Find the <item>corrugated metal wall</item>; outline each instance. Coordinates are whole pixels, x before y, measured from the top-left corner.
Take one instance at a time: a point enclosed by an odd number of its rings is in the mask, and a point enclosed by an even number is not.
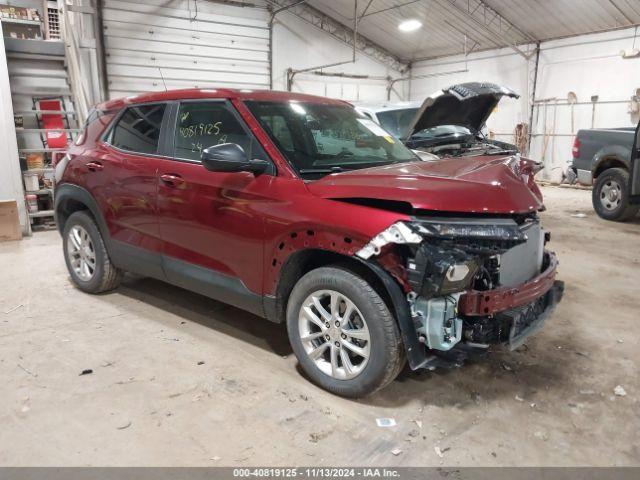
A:
[[[105,0],[103,17],[109,96],[115,98],[150,91],[166,89],[219,87],[242,88],[269,88],[269,49],[268,12],[264,9],[238,7],[209,2],[181,0],[168,0],[127,1]]]

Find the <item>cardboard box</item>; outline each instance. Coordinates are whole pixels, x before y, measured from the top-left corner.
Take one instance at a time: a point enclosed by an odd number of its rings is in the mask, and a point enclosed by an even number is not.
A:
[[[0,242],[5,241],[18,240],[22,239],[21,227],[20,225],[17,204],[15,200],[11,200],[7,201],[0,201]]]

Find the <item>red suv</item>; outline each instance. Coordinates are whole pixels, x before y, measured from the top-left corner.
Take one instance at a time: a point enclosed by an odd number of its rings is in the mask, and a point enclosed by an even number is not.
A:
[[[561,297],[563,284],[555,280],[557,262],[553,253],[543,250],[549,235],[542,230],[536,213],[543,209],[540,191],[532,179],[536,164],[515,154],[469,154],[424,161],[373,121],[342,101],[292,93],[222,89],[168,91],[106,102],[93,109],[80,138],[57,167],[56,211],[67,265],[74,283],[83,291],[97,294],[117,287],[125,271],[153,277],[241,308],[274,322],[286,322],[291,345],[303,369],[316,384],[341,396],[362,397],[392,382],[407,360],[412,369],[458,366],[470,355],[486,352],[490,345],[501,344],[515,348],[541,325]]]

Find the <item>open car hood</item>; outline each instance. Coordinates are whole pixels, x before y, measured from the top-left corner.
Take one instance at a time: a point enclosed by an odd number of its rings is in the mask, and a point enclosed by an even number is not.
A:
[[[407,138],[422,130],[443,125],[455,125],[467,127],[473,132],[479,131],[483,126],[491,113],[503,96],[519,98],[517,94],[509,88],[490,83],[476,82],[453,85],[427,97],[418,111],[407,132]]]
[[[413,209],[446,212],[492,214],[519,214],[533,212],[543,209],[541,193],[533,179],[535,162],[514,156],[479,156],[452,158],[430,162],[418,161],[364,169],[328,175],[306,185],[313,194],[327,199],[380,200],[409,203]]]

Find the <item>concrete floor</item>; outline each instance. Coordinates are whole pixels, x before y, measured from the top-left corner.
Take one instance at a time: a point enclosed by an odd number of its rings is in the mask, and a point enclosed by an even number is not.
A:
[[[590,191],[546,187],[547,212],[542,215],[561,260],[560,276],[566,283],[565,298],[543,331],[515,353],[495,352],[486,360],[455,370],[404,374],[386,389],[363,401],[348,401],[323,392],[302,378],[287,342],[285,329],[233,308],[150,279],[128,278],[117,292],[100,296],[84,295],[71,285],[62,257],[60,238],[56,232],[39,233],[21,242],[0,244],[0,464],[16,466],[43,465],[73,466],[90,465],[365,465],[640,465],[640,342],[640,221],[621,225],[598,220],[590,205]],[[376,426],[376,417],[394,417],[398,426],[384,429]],[[626,396],[613,395],[616,385],[624,386]],[[572,217],[573,212],[585,212],[586,218]],[[93,374],[79,376],[84,369],[93,369]]]

